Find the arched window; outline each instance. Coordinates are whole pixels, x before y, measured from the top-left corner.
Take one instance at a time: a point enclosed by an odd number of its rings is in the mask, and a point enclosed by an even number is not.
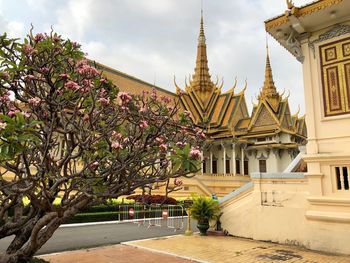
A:
[[[244,160],[244,175],[248,175],[249,173],[249,161],[248,160]]]
[[[212,160],[212,173],[215,174],[216,174],[218,169],[217,164],[217,160]]]
[[[240,169],[241,171],[240,167],[241,165],[240,164],[240,160],[238,159],[236,159],[236,174],[240,174]]]
[[[259,160],[259,172],[263,173],[267,172],[267,169],[266,160]]]

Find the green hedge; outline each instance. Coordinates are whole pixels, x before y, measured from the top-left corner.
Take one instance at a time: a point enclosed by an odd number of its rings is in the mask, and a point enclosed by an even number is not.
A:
[[[118,217],[119,213],[117,212],[101,212],[97,213],[81,213],[77,214],[63,223],[67,224],[80,223],[94,222],[109,221],[113,221],[118,220]]]
[[[118,211],[118,205],[108,205],[102,204],[100,205],[92,206],[84,209],[80,212],[83,213],[92,213],[109,212],[113,212]]]

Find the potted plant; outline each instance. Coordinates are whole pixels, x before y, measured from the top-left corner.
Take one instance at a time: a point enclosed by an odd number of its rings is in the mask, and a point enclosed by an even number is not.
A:
[[[214,219],[217,218],[220,213],[220,207],[217,201],[210,198],[208,197],[201,196],[194,198],[193,203],[190,210],[192,218],[193,218],[198,221],[197,226],[200,232],[200,235],[206,235],[207,231],[209,228],[209,221]]]

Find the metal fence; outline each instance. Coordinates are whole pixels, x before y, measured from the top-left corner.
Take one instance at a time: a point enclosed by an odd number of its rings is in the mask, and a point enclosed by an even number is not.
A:
[[[136,204],[128,204],[126,205],[119,205],[118,209],[119,211],[119,221],[128,221],[133,222],[139,226],[143,225],[149,228],[154,227],[164,227],[174,229],[174,232],[178,230],[183,229],[184,225],[184,221],[185,211],[182,205],[166,205],[154,204],[150,205]]]

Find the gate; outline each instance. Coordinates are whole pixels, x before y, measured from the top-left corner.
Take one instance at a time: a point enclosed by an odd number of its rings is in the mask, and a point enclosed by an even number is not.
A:
[[[183,206],[177,205],[167,205],[155,204],[149,205],[135,204],[129,205],[119,205],[119,221],[127,221],[135,223],[139,226],[143,225],[149,228],[154,227],[164,227],[172,229],[176,231],[184,228],[184,218],[185,214]]]

